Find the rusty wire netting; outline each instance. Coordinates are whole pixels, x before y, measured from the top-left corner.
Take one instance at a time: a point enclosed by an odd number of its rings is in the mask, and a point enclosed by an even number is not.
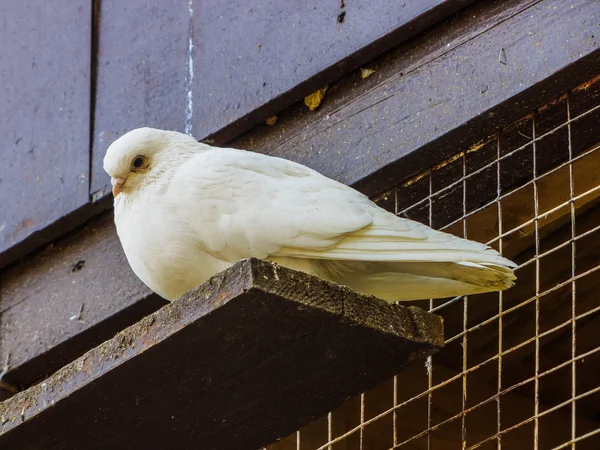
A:
[[[445,317],[446,347],[425,364],[419,363],[372,390],[348,402],[330,414],[269,448],[280,450],[476,449],[595,449],[600,448],[600,272],[600,87],[600,76],[542,107],[522,120],[461,151],[453,157],[400,184],[377,198],[378,204],[400,215],[429,224],[435,228],[489,244],[519,264],[517,285],[505,292],[415,303]]]

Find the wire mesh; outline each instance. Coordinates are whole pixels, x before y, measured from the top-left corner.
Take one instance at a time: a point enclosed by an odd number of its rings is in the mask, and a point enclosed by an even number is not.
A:
[[[516,286],[505,292],[414,302],[444,317],[447,344],[440,353],[408,369],[374,389],[351,400],[322,419],[270,447],[274,450],[425,449],[595,449],[600,447],[600,289],[600,176],[600,76],[533,111],[530,115],[389,190],[375,199],[381,206],[399,215],[463,237],[487,243],[518,264]]]

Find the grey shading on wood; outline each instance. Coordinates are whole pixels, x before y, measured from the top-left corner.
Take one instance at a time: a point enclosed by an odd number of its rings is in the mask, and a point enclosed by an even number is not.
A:
[[[123,2],[109,0],[101,2],[99,34],[98,78],[94,144],[92,192],[99,196],[110,192],[108,176],[102,171],[101,163],[107,146],[120,135],[133,128],[145,125],[190,132],[199,139],[212,138],[221,143],[235,137],[302,98],[447,17],[474,0],[421,0],[417,2],[389,0],[375,0],[370,2],[261,0],[252,2],[205,0],[163,2],[159,0]]]
[[[112,214],[105,214],[21,264],[12,266],[0,273],[0,371],[8,361],[2,381],[23,388],[65,365],[95,346],[112,337],[118,332],[165,305],[166,301],[153,294],[134,274],[128,265],[115,231]]]
[[[0,254],[27,238],[35,240],[35,234],[88,202],[89,182],[89,155],[91,4],[90,0],[59,0],[50,7],[40,7],[39,2],[31,0],[3,0],[0,4],[2,23],[0,27],[0,144],[0,204],[2,208],[0,219]]]
[[[328,92],[328,97],[320,109],[311,113],[300,105],[281,115],[276,127],[282,130],[280,138],[274,138],[271,127],[264,126],[262,131],[254,130],[235,142],[234,146],[295,160],[345,184],[349,184],[371,196],[388,189],[394,182],[439,162],[527,114],[536,107],[596,75],[600,62],[600,9],[597,2],[550,0],[501,0],[477,3],[454,15],[451,20],[428,30],[368,66],[377,72],[366,80],[347,78]],[[501,47],[505,50],[506,64],[499,63],[498,58]],[[555,26],[557,17],[561,17],[561,27]]]
[[[413,306],[408,308],[358,294],[344,287],[263,261],[251,259],[242,261],[76,360],[41,383],[0,404],[2,423],[0,445],[15,448],[116,448],[122,443],[141,448],[217,448],[222,449],[258,448],[285,436],[336,407],[344,400],[373,386],[398,372],[408,364],[435,352],[444,345],[442,319]],[[72,432],[65,432],[65,422]]]

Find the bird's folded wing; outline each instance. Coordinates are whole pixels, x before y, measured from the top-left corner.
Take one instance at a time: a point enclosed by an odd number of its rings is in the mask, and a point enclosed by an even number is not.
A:
[[[494,250],[483,244],[436,231],[419,223],[387,214],[382,211],[375,211],[373,223],[361,229],[347,233],[335,246],[321,251],[316,251],[312,249],[287,247],[282,248],[278,256],[299,257],[320,259],[383,262],[454,262],[467,264],[475,260],[479,264],[486,264],[513,267],[513,263],[502,257]],[[396,231],[405,227],[410,229],[406,231]]]
[[[380,209],[365,196],[304,166],[286,160],[234,149],[212,149],[201,153],[183,165],[175,175],[167,193],[172,203],[181,205],[178,214],[188,224],[207,251],[222,259],[232,261],[247,257],[292,256],[302,258],[377,261],[469,261],[468,254],[485,252],[487,246],[438,232],[416,222],[399,218]],[[491,249],[489,255],[492,264],[499,256]]]

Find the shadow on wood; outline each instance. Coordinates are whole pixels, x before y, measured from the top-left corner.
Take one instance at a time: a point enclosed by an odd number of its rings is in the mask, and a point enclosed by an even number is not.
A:
[[[16,395],[0,405],[2,423],[0,446],[16,448],[118,448],[122,442],[142,448],[217,448],[221,449],[258,448],[285,436],[340,405],[344,400],[374,386],[398,372],[409,363],[432,353],[443,345],[443,326],[440,318],[415,307],[407,308],[355,293],[347,288],[259,260],[251,259],[242,261],[178,300],[137,323],[57,372],[42,383]],[[64,423],[70,423],[70,432],[65,432]]]

